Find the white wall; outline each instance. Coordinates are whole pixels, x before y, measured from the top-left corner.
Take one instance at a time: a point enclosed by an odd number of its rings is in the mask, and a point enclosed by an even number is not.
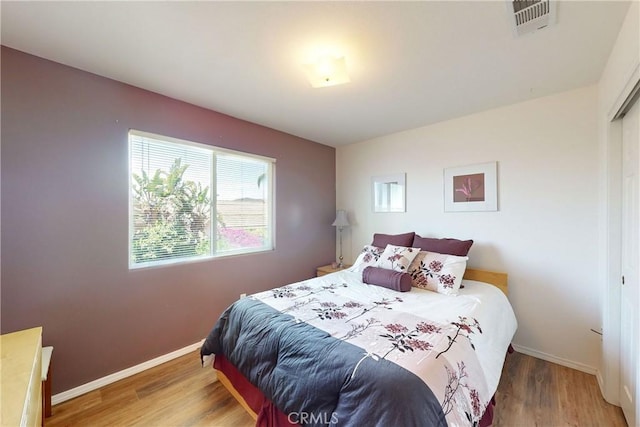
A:
[[[346,146],[337,148],[337,207],[348,211],[353,224],[345,239],[345,259],[352,261],[363,245],[370,243],[373,232],[395,233],[414,230],[423,236],[471,238],[475,241],[470,253],[470,266],[507,272],[509,276],[510,298],[520,324],[514,342],[521,350],[593,373],[599,361],[600,339],[588,329],[600,327],[597,274],[598,218],[598,177],[597,88],[592,86],[568,92]],[[443,168],[498,160],[499,212],[443,213]],[[407,177],[407,212],[399,214],[371,213],[370,176],[406,171]]]
[[[601,297],[603,332],[602,358],[598,378],[605,398],[612,403],[618,404],[619,370],[619,317],[620,295],[619,283],[620,277],[620,205],[621,126],[619,122],[611,122],[611,117],[640,75],[640,2],[634,0],[629,9],[598,85],[598,116],[600,185],[599,260],[599,283],[601,287]],[[639,389],[635,395],[640,396],[640,376],[637,382]],[[640,406],[636,412],[640,413]]]

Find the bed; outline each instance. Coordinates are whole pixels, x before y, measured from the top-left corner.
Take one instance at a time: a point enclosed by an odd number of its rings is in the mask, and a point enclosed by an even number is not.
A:
[[[493,397],[497,388],[506,353],[517,326],[515,317],[507,298],[507,274],[463,268],[457,281],[455,293],[437,292],[418,285],[416,265],[435,265],[426,251],[417,250],[424,258],[419,264],[414,257],[395,276],[404,280],[411,275],[410,290],[402,293],[394,286],[374,285],[367,274],[372,271],[389,275],[391,270],[375,267],[387,254],[380,245],[365,248],[352,268],[255,294],[234,303],[221,316],[202,346],[201,355],[205,364],[213,364],[219,379],[261,426],[300,425],[430,425],[491,425]],[[442,270],[441,279],[446,284],[453,275]],[[421,274],[439,277],[434,271],[424,267]],[[467,256],[448,255],[449,259],[458,262]],[[376,249],[377,256],[367,256],[372,247]]]

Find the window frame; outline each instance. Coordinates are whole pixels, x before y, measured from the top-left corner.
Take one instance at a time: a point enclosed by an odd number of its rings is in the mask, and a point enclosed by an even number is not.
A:
[[[128,162],[128,263],[129,270],[134,270],[199,262],[215,259],[275,251],[275,187],[276,159],[269,157],[182,139],[133,129],[129,129],[127,134]],[[183,257],[174,259],[166,259],[134,263],[133,258],[134,211],[132,150],[132,136],[152,139],[170,145],[184,145],[209,151],[211,163],[211,173],[209,183],[211,195],[211,226],[210,253],[198,256]],[[217,251],[218,234],[216,230],[217,218],[216,176],[217,172],[216,156],[221,154],[248,158],[265,162],[267,166],[267,178],[266,198],[268,205],[265,210],[268,238],[265,245],[259,248],[243,248],[231,250]]]

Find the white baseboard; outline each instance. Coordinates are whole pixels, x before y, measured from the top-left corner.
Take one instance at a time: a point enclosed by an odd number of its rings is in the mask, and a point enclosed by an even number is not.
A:
[[[189,353],[201,347],[204,340],[198,342],[172,352],[123,370],[98,379],[52,396],[52,406],[74,398],[120,380],[144,371]],[[603,381],[600,373],[596,368],[577,362],[555,356],[526,347],[515,344],[511,344],[516,351],[524,354],[584,372],[589,374],[596,375],[601,391],[603,390]]]
[[[198,342],[172,352],[115,373],[106,376],[74,388],[52,396],[52,405],[55,405],[95,390],[112,383],[139,373],[194,351],[202,346],[204,339]]]
[[[518,352],[537,358],[551,362],[556,364],[574,369],[593,375],[597,375],[598,370],[594,367],[584,364],[559,357],[542,352],[526,347],[515,344],[512,344],[513,348]]]

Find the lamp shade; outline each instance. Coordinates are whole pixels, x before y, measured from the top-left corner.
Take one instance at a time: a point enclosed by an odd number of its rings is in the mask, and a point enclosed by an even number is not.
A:
[[[347,216],[347,212],[344,210],[337,210],[336,214],[336,218],[332,224],[333,226],[342,227],[347,227],[350,225]]]

